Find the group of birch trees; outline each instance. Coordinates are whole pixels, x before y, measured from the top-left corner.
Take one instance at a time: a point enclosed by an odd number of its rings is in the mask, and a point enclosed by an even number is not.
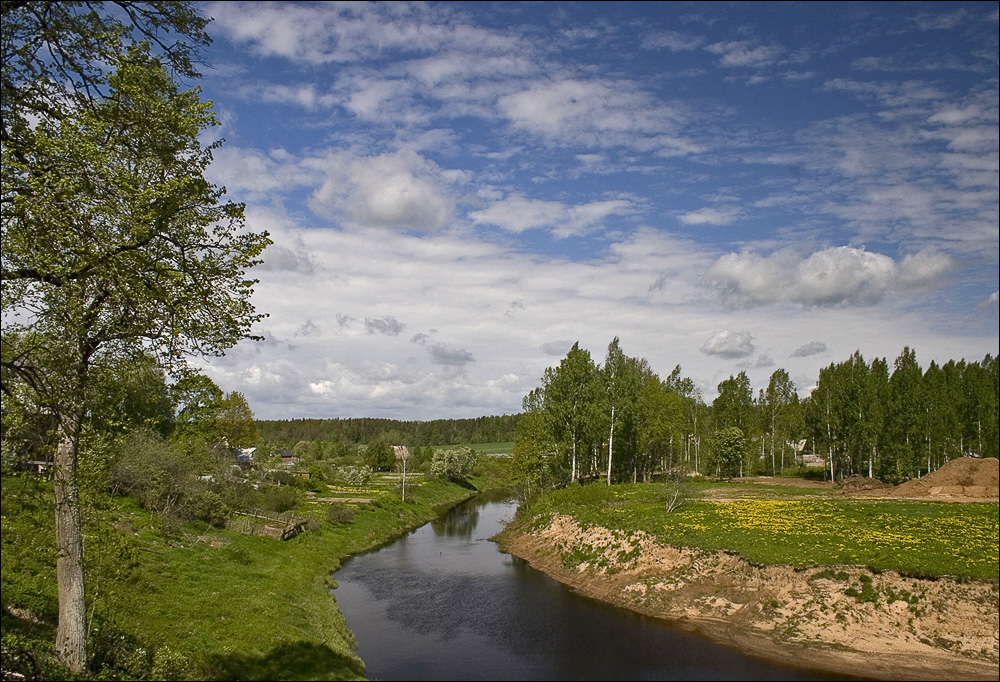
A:
[[[617,337],[609,345],[602,365],[576,343],[559,364],[545,370],[540,385],[524,398],[513,455],[515,476],[527,493],[542,487],[599,478],[608,484],[692,471],[716,476],[775,475],[802,464],[801,455],[806,452],[821,457],[827,476],[838,479],[855,473],[895,481],[921,476],[960,455],[997,456],[998,360],[988,355],[982,362],[951,361],[921,370],[913,350],[905,347],[890,371],[886,360],[876,358],[869,366],[858,351],[846,361],[822,369],[812,394],[801,401],[787,370],[777,369],[756,396],[745,371],[718,383],[716,400],[707,406],[691,378],[682,377],[679,365],[665,378],[658,375],[644,358],[626,356]]]
[[[869,365],[858,351],[847,360],[822,369],[805,411],[807,430],[814,452],[824,457],[834,478],[855,474],[895,481],[918,477],[933,471],[952,459],[962,456],[998,457],[998,359],[988,354],[981,362],[949,361],[941,366],[933,361],[922,371],[911,348],[904,348],[893,364],[892,372],[885,358],[874,358]]]
[[[666,379],[658,376],[644,359],[625,355],[616,337],[610,344],[603,366],[595,363],[588,351],[575,344],[560,364],[545,371],[541,385],[526,396],[523,403],[524,413],[519,417],[513,457],[516,476],[529,493],[535,487],[600,477],[607,482],[645,480],[655,472],[670,470],[682,464],[697,469],[700,450],[699,420],[704,420],[705,407],[692,381],[682,377],[679,365]]]

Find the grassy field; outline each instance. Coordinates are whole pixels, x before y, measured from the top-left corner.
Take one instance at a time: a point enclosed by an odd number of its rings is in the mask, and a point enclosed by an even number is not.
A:
[[[893,499],[850,499],[829,490],[813,490],[784,485],[690,483],[683,505],[667,513],[668,488],[661,484],[575,486],[546,494],[518,516],[534,525],[544,525],[552,513],[571,514],[579,523],[619,530],[644,531],[664,544],[733,551],[754,562],[805,567],[837,565],[861,565],[877,570],[897,570],[910,575],[931,576],[949,575],[992,580],[998,579],[998,507],[997,503],[965,504],[909,501]]]
[[[362,679],[365,666],[351,651],[353,639],[330,591],[332,571],[343,557],[369,549],[433,518],[443,508],[474,494],[475,490],[435,479],[409,488],[407,503],[379,487],[393,486],[391,481],[371,486],[375,501],[358,506],[349,525],[319,521],[318,528],[284,542],[200,525],[171,526],[127,498],[104,498],[94,515],[107,521],[87,528],[85,543],[92,566],[88,587],[94,611],[90,646],[105,679]],[[3,479],[2,580],[4,651],[30,652],[45,679],[67,678],[67,671],[53,669],[48,656],[53,646],[56,603],[50,485],[28,476]],[[295,512],[323,518],[324,504],[315,503]]]

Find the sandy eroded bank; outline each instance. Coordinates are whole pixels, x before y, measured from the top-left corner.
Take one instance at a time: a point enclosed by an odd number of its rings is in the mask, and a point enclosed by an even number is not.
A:
[[[545,527],[526,534],[507,529],[504,549],[583,594],[654,617],[667,619],[760,657],[844,674],[887,679],[998,679],[998,647],[1000,640],[996,581],[962,581],[946,578],[933,580],[904,577],[894,572],[874,573],[860,566],[797,570],[789,566],[756,566],[736,555],[660,545],[643,532],[627,533],[598,528],[581,528],[571,517],[555,515]],[[585,558],[598,556],[607,568],[597,569]]]

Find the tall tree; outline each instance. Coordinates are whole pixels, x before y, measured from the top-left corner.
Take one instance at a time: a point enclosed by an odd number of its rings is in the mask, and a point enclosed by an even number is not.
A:
[[[606,477],[607,485],[611,485],[616,431],[620,441],[629,434],[623,434],[622,430],[632,426],[635,415],[635,409],[638,398],[642,365],[639,360],[626,356],[620,347],[619,340],[616,336],[609,345],[605,362],[602,370],[607,400],[607,415],[609,422],[608,457]]]
[[[236,448],[246,448],[259,439],[259,429],[254,419],[253,413],[243,394],[239,392],[232,392],[224,397],[218,419],[219,430],[230,446]]]
[[[731,427],[738,428],[745,439],[749,440],[754,435],[756,423],[756,413],[750,381],[746,373],[742,370],[738,375],[729,377],[718,385],[719,394],[713,402],[713,415],[716,429]],[[743,474],[744,467],[741,461],[740,473]],[[745,448],[745,454],[749,455],[749,448]]]
[[[601,389],[599,373],[588,351],[579,348],[579,343],[575,343],[558,367],[546,372],[543,382],[544,397],[543,409],[551,417],[555,439],[567,453],[570,461],[570,482],[578,481],[580,471],[579,460],[580,449],[586,445],[585,440],[588,424],[596,418],[595,411],[599,402]]]
[[[56,417],[58,441],[54,466],[55,474],[59,618],[56,647],[59,658],[73,670],[82,670],[86,660],[84,572],[79,495],[76,474],[81,427],[88,409],[87,395],[96,367],[150,352],[170,367],[179,367],[189,355],[218,354],[242,338],[252,338],[250,326],[261,318],[249,301],[254,281],[245,276],[270,241],[266,235],[244,231],[242,205],[222,201],[224,192],[203,178],[214,147],[202,147],[198,136],[216,122],[209,103],[200,102],[198,90],[181,91],[164,64],[142,43],[116,56],[113,47],[123,45],[125,30],[92,10],[76,15],[73,26],[50,24],[37,40],[23,30],[29,19],[64,4],[70,9],[91,8],[83,3],[4,3],[3,254],[3,331],[33,340],[25,353],[9,363],[4,359],[5,381],[16,376],[36,393],[39,401]],[[73,71],[78,76],[70,95],[59,95],[56,76]],[[189,26],[205,23],[186,4],[152,3],[170,10],[182,8]],[[38,59],[40,50],[53,50],[63,43],[69,51]],[[79,93],[96,92],[106,95],[80,101]],[[93,61],[102,59],[111,67],[106,73]],[[35,73],[37,88],[26,82]],[[133,4],[122,3],[126,16]],[[104,25],[108,35],[93,32]]]
[[[921,468],[919,453],[923,397],[922,390],[922,372],[917,362],[915,351],[905,346],[894,362],[894,371],[890,377],[889,388],[890,412],[886,424],[886,433],[891,439],[898,476],[903,477],[919,476]]]
[[[738,375],[730,377],[719,384],[717,388],[719,393],[712,406],[716,427],[736,426],[745,434],[751,433],[754,419],[754,406],[750,380],[745,372],[741,371]]]
[[[639,449],[643,459],[641,464],[645,476],[657,463],[662,468],[669,468],[673,466],[673,447],[675,442],[680,442],[684,418],[682,397],[654,373],[650,372],[643,375],[637,406],[637,425],[639,441]]]
[[[772,475],[777,474],[775,444],[779,429],[789,422],[790,412],[797,399],[795,387],[786,370],[778,369],[772,373],[767,388],[764,392],[761,406],[767,430],[770,436],[770,447],[771,471]]]

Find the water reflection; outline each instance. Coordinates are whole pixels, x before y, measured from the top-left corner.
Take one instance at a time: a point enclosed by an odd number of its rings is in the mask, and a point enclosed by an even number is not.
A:
[[[336,577],[340,587],[334,592],[359,645],[357,653],[367,664],[367,677],[374,679],[448,680],[463,679],[636,679],[820,679],[815,675],[758,661],[656,621],[582,597],[514,557],[503,553],[488,538],[499,530],[501,521],[511,518],[516,505],[511,501],[478,500],[462,505],[393,544],[344,562]]]
[[[474,507],[470,509],[461,510],[455,507],[431,522],[434,532],[438,535],[468,539],[472,537],[473,530],[477,527],[479,518],[479,507]]]

